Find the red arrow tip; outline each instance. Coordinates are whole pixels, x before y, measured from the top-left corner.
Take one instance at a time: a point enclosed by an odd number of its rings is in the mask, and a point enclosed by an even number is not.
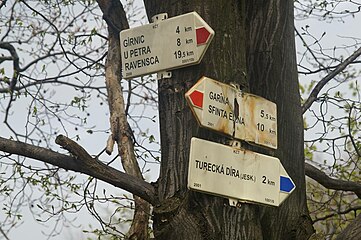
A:
[[[196,35],[197,45],[201,45],[207,43],[208,40],[211,34],[210,33],[205,27],[200,27],[202,28],[197,28],[196,31]]]
[[[200,108],[203,108],[203,93],[199,91],[196,90],[192,92],[189,96],[191,100],[193,105]]]

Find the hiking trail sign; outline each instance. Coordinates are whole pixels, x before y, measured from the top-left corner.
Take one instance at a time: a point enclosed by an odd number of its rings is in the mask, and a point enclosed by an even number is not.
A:
[[[194,190],[247,202],[252,202],[275,206],[279,206],[292,192],[296,187],[292,180],[282,165],[278,158],[273,157],[234,147],[224,145],[192,137],[188,173],[188,188]]]
[[[234,87],[214,80],[206,77],[202,77],[185,95],[187,101],[191,109],[199,124],[203,127],[214,130],[233,137],[237,139],[253,142],[257,144],[275,149],[277,149],[277,111],[276,104],[261,97],[251,94],[242,92]]]
[[[214,30],[195,12],[191,12],[186,14],[181,15],[171,18],[141,26],[121,31],[120,35],[122,66],[122,72],[123,78],[131,78],[148,74],[187,66],[197,64],[201,61],[214,35]]]

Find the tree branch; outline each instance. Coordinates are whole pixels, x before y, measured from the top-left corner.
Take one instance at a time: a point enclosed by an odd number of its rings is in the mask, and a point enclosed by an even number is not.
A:
[[[336,240],[340,240],[349,239],[353,240],[355,239],[359,239],[361,235],[361,214],[359,214],[347,227],[337,236]]]
[[[325,68],[324,66],[318,59],[315,55],[314,53],[305,40],[302,36],[298,31],[297,28],[294,28],[298,37],[300,38],[303,44],[307,49],[310,53],[315,61],[318,63],[319,67]]]
[[[121,78],[121,69],[120,46],[119,31],[129,28],[129,26],[124,9],[119,0],[106,1],[102,0],[97,0],[98,3],[103,13],[103,17],[108,25],[108,53],[105,68],[105,79],[108,92],[108,100],[110,112],[110,121],[112,136],[115,142],[117,142],[119,155],[125,172],[140,179],[143,179],[142,173],[138,164],[134,149],[134,143],[132,137],[132,132],[128,124],[124,101],[122,88],[120,84]],[[134,195],[135,209],[132,224],[127,234],[127,238],[132,239],[149,239],[148,229],[150,212],[150,205],[142,199]]]
[[[323,186],[328,189],[338,190],[349,191],[354,192],[361,200],[361,184],[355,182],[349,181],[340,180],[331,178],[326,174],[320,170],[313,166],[307,163],[305,163],[305,171],[306,175],[319,183]]]
[[[357,158],[360,158],[361,157],[361,153],[359,149],[359,147],[355,141],[353,136],[352,133],[352,125],[351,127],[352,119],[352,111],[354,107],[355,106],[351,106],[350,110],[349,108],[348,125],[348,131],[351,142],[356,152],[357,156]]]
[[[323,221],[327,219],[332,217],[346,214],[350,212],[355,211],[361,210],[361,206],[355,206],[341,211],[339,211],[332,213],[326,215],[315,219],[314,221],[313,219],[313,223],[315,223],[319,221]]]
[[[119,171],[105,164],[98,160],[91,157],[84,149],[74,142],[62,136],[58,141],[72,152],[76,157],[76,158],[63,154],[44,148],[17,141],[10,140],[0,137],[0,151],[12,154],[16,154],[22,156],[27,157],[57,166],[66,170],[71,170],[77,172],[83,173],[103,181],[111,184],[116,187],[123,189],[136,195],[154,205],[158,203],[156,196],[154,187],[149,183],[125,173]],[[79,147],[74,147],[75,143]]]
[[[19,57],[14,47],[14,46],[9,43],[4,42],[0,42],[0,48],[7,50],[8,50],[11,55],[13,62],[13,67],[14,73],[12,79],[10,83],[10,91],[12,92],[16,85],[18,79],[18,75],[20,71],[19,61]]]
[[[326,84],[337,75],[341,72],[350,64],[355,60],[361,55],[361,48],[360,48],[356,51],[344,61],[341,63],[332,71],[319,81],[312,91],[310,95],[305,102],[302,107],[302,111],[304,114],[306,110],[310,108],[310,107],[317,98],[319,93]]]
[[[0,232],[4,237],[6,240],[10,240],[6,234],[0,226]]]
[[[8,0],[0,0],[0,9],[4,6],[6,5],[6,1]]]

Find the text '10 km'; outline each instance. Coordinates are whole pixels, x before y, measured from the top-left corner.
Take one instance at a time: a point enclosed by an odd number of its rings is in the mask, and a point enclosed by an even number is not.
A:
[[[234,87],[214,80],[206,77],[202,77],[185,95],[188,102],[199,124],[204,127],[230,136],[234,138],[251,142],[277,150],[277,111],[276,104],[261,97],[251,94],[242,92]]]

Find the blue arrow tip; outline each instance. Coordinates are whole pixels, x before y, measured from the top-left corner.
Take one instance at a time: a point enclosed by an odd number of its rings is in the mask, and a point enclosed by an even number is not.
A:
[[[295,186],[289,177],[280,176],[280,190],[284,192],[288,192],[288,193],[292,191],[295,187]]]

